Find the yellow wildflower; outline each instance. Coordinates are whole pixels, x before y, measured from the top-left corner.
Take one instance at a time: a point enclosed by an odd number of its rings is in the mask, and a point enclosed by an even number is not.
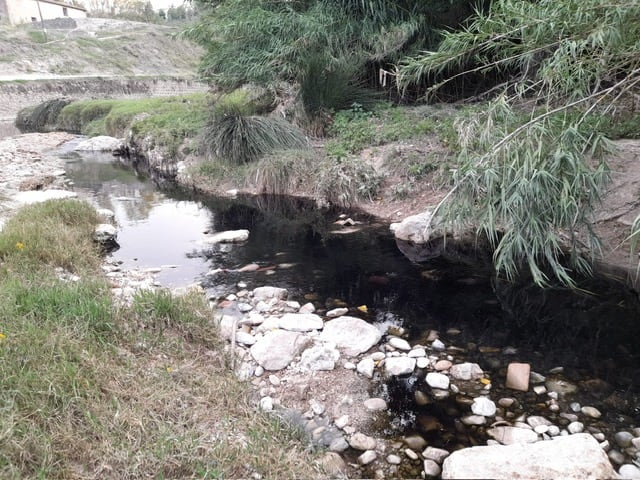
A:
[[[357,309],[358,310],[361,312],[366,313],[368,312],[368,309],[366,305],[360,305],[362,306],[358,306]]]
[[[16,244],[16,248],[19,250],[23,250],[25,245],[21,242],[17,242]]]
[[[0,341],[4,340],[6,337],[6,335],[5,334],[0,332]]]

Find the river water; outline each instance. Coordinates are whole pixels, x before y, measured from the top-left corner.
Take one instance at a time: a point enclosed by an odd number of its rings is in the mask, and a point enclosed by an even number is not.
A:
[[[162,269],[157,278],[165,286],[178,286],[200,282],[212,297],[221,297],[235,290],[234,286],[242,281],[250,288],[271,284],[289,289],[292,300],[313,299],[318,305],[330,307],[343,302],[351,306],[368,305],[370,319],[406,328],[411,344],[423,342],[430,331],[438,330],[445,344],[456,347],[456,360],[476,362],[491,376],[503,379],[506,366],[511,361],[529,362],[535,372],[560,371],[559,377],[580,387],[576,401],[602,409],[603,419],[593,427],[608,434],[640,425],[640,306],[636,293],[606,277],[581,282],[582,292],[570,292],[560,287],[542,291],[528,283],[514,284],[496,280],[487,255],[460,247],[430,262],[414,263],[402,254],[386,226],[376,224],[359,212],[319,211],[311,203],[288,198],[251,197],[234,200],[190,197],[180,192],[161,193],[151,181],[122,166],[108,154],[83,155],[65,152],[67,174],[77,190],[89,195],[100,206],[114,211],[119,228],[119,249],[111,254],[126,266]],[[412,399],[424,381],[412,376],[376,384],[377,393],[390,395],[392,416],[379,430],[392,438],[418,429],[419,418],[435,416],[444,429],[429,444],[453,448],[486,441],[482,428],[460,434],[455,404],[417,406]],[[243,244],[206,246],[202,243],[208,233],[240,229],[250,229],[249,241]],[[519,402],[539,411],[539,399],[531,392],[516,395],[496,382],[492,396],[515,396]],[[349,234],[335,221],[346,217],[362,224],[362,230]],[[247,264],[257,264],[261,269],[250,273],[236,271]]]

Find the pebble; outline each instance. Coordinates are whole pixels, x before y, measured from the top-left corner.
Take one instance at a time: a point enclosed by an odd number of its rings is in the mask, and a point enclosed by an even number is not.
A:
[[[350,421],[350,419],[349,415],[342,415],[341,417],[337,418],[334,422],[335,426],[340,429],[342,429],[348,425]]]
[[[435,363],[434,368],[436,371],[440,371],[449,370],[452,366],[452,362],[448,360],[440,360]]]
[[[376,452],[372,450],[368,450],[361,454],[358,458],[358,463],[362,465],[367,465],[371,463],[376,460],[377,456]]]
[[[370,355],[370,357],[371,359],[375,361],[373,362],[378,362],[385,359],[386,355],[382,352],[375,352]]]
[[[619,471],[619,475],[624,479],[635,480],[640,478],[640,468],[634,465],[629,464],[625,464],[620,467]]]
[[[471,407],[472,412],[476,415],[481,415],[487,417],[493,417],[496,413],[496,406],[494,402],[486,397],[476,397]]]
[[[640,451],[640,437],[636,437],[631,440],[632,445],[636,450]]]
[[[329,318],[336,318],[340,316],[344,315],[348,313],[348,308],[340,307],[341,308],[336,308],[328,311],[325,315]]]
[[[370,357],[362,359],[358,364],[356,368],[357,372],[363,375],[368,378],[373,378],[373,376],[375,365],[374,360]]]
[[[445,458],[446,458],[451,454],[447,450],[433,447],[429,446],[422,452],[422,456],[426,459],[432,460],[441,465]]]
[[[406,448],[404,452],[405,452],[406,456],[412,460],[418,460],[419,457],[417,453],[411,449],[410,448]]]
[[[430,362],[428,358],[424,357],[420,357],[416,359],[416,367],[420,369],[426,369],[430,364]]]
[[[630,446],[634,437],[633,436],[630,432],[624,431],[620,431],[622,432],[618,432],[614,435],[614,439],[618,446],[622,448],[626,448]]]
[[[515,399],[513,398],[503,397],[498,400],[498,405],[504,408],[509,408],[515,403]]]
[[[446,347],[443,342],[438,339],[437,339],[433,341],[432,346],[433,349],[438,351],[442,351],[446,349]]]
[[[614,449],[607,451],[607,454],[610,460],[615,463],[621,465],[623,464],[625,460],[625,456],[619,451],[615,449]]]
[[[597,408],[589,406],[585,406],[580,409],[583,414],[592,418],[599,418],[601,417],[601,413]]]
[[[259,365],[258,365],[255,370],[254,375],[257,377],[261,377],[264,373],[265,371],[263,367]]]
[[[390,464],[394,465],[398,465],[400,464],[402,460],[400,459],[402,458],[397,455],[393,454],[391,454],[386,457],[386,461]]]
[[[314,399],[313,399],[309,401],[309,402],[311,409],[316,415],[322,415],[325,411],[325,406],[321,403]]]
[[[538,385],[534,387],[533,386],[533,390],[537,395],[541,395],[547,392],[547,390],[545,386],[543,385]]]
[[[443,389],[448,389],[450,382],[449,377],[443,374],[431,372],[426,375],[426,381],[428,385],[432,388]]]
[[[549,425],[548,427],[547,434],[552,437],[558,436],[560,433],[560,429],[558,426],[554,425]]]
[[[409,357],[414,358],[426,357],[426,352],[424,348],[413,348],[408,354]]]
[[[594,433],[593,436],[598,442],[601,442],[605,440],[605,438],[606,438],[604,434],[600,432],[596,433]]]
[[[260,399],[259,406],[262,411],[272,411],[273,409],[273,400],[271,397],[267,396]]]
[[[486,417],[481,415],[468,415],[461,418],[462,423],[466,425],[482,425],[486,424]]]
[[[397,337],[390,337],[388,341],[389,345],[396,349],[406,351],[410,351],[411,347],[409,343],[405,340],[401,338]]]
[[[427,445],[427,443],[423,437],[419,435],[409,435],[411,436],[406,436],[403,440],[406,445],[411,449],[415,451],[420,451],[424,449]]]
[[[529,416],[526,421],[531,427],[535,429],[537,426],[541,426],[542,425],[547,426],[551,425],[551,422],[547,419],[541,416]]]
[[[329,450],[333,452],[342,452],[348,449],[349,445],[345,439],[341,436],[334,438],[331,442],[329,446]]]
[[[380,398],[371,398],[364,401],[364,405],[367,410],[372,411],[382,411],[387,409],[387,403],[384,399]]]
[[[340,455],[334,452],[328,452],[318,461],[323,471],[331,477],[335,477],[342,476],[346,470],[347,466],[345,462]]]
[[[424,472],[427,477],[434,477],[439,476],[441,472],[441,468],[440,467],[435,461],[428,459],[423,461],[423,466]]]
[[[572,434],[580,433],[584,431],[584,427],[583,423],[576,421],[570,423],[567,427],[568,432]]]
[[[425,393],[419,390],[416,390],[414,394],[415,403],[419,406],[423,406],[429,404],[430,400],[429,396]]]
[[[543,434],[548,433],[549,429],[549,426],[547,425],[539,425],[535,427],[534,426],[534,431],[539,434]]]
[[[269,375],[268,379],[269,379],[270,384],[274,386],[279,386],[281,383],[281,381],[279,377],[278,376],[271,374],[273,375]]]
[[[349,440],[349,444],[352,448],[363,451],[374,450],[376,446],[376,440],[360,432],[357,432],[352,435]]]

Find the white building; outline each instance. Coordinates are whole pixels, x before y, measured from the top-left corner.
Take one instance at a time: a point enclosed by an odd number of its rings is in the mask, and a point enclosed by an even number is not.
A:
[[[41,17],[45,20],[64,17],[77,18],[87,18],[87,13],[85,8],[68,4],[61,1],[53,0],[0,0],[0,22],[14,25],[18,24],[41,21]]]

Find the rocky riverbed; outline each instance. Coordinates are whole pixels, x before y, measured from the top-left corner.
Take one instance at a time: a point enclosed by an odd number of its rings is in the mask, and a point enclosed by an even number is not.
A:
[[[614,478],[618,473],[624,478],[640,478],[640,429],[631,420],[612,429],[604,413],[592,404],[576,402],[575,393],[580,387],[563,376],[563,365],[538,373],[531,365],[512,361],[488,372],[467,358],[467,346],[455,341],[462,332],[453,328],[446,332],[429,331],[418,341],[409,341],[403,328],[388,322],[377,322],[365,305],[350,305],[315,297],[292,298],[286,290],[271,285],[250,289],[240,281],[231,292],[210,298],[215,309],[213,314],[235,357],[237,375],[254,386],[256,409],[267,411],[300,428],[309,443],[327,449],[321,461],[326,471],[336,476],[390,478],[440,477],[445,478],[502,477],[525,478]],[[65,178],[63,160],[46,153],[72,138],[69,134],[27,134],[0,141],[0,214],[5,219],[22,204],[39,196],[73,196],[72,187]],[[103,267],[116,296],[126,302],[137,289],[162,288],[155,279],[158,269],[126,269],[116,262],[107,261]],[[401,387],[407,392],[405,403],[397,404],[392,389]],[[503,358],[514,352],[501,351]],[[589,388],[598,388],[597,380]],[[412,424],[412,432],[403,427]]]

